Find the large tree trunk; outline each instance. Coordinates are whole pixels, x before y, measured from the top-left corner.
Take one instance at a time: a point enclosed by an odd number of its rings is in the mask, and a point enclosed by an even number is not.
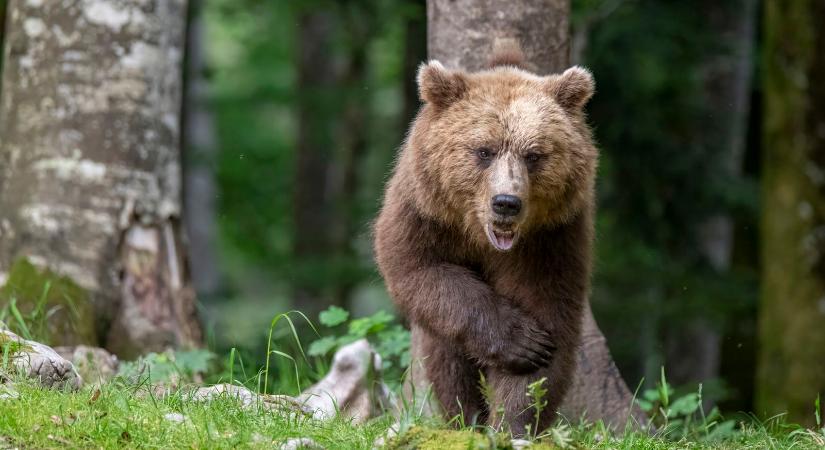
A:
[[[493,0],[428,0],[428,50],[430,58],[437,59],[449,67],[466,69],[472,71],[484,68],[493,48],[514,41],[520,45],[533,70],[541,74],[560,72],[569,66],[569,0],[523,0],[508,2]],[[628,421],[647,424],[645,414],[633,403],[633,395],[620,375],[611,357],[604,338],[588,306],[584,323],[582,348],[579,354],[575,383],[561,408],[561,413],[573,421],[583,417],[591,421],[602,420],[612,427],[624,427]]]
[[[51,345],[85,343],[105,346],[125,357],[174,345],[195,346],[201,339],[181,236],[181,182],[179,156],[181,76],[186,10],[186,0],[122,1],[15,1],[10,2],[2,86],[3,93],[0,123],[0,277],[4,301],[13,296],[20,301],[35,301],[44,289],[43,283],[31,283],[32,279],[49,281],[49,299],[64,304],[50,320],[62,332],[52,334]]]
[[[813,405],[818,394],[825,393],[825,334],[822,329],[825,318],[825,83],[825,8],[825,3],[820,0],[785,2],[770,0],[765,5],[764,91],[765,95],[764,146],[762,193],[762,289],[759,332],[760,344],[757,385],[757,413],[769,414],[788,412],[788,421],[810,425],[814,422]]]

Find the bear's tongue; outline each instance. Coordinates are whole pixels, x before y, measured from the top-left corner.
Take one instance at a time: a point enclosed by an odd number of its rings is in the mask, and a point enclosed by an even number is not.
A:
[[[491,226],[488,230],[488,236],[490,240],[492,245],[499,250],[505,251],[511,249],[514,243],[515,237],[515,231],[500,231],[493,229]]]

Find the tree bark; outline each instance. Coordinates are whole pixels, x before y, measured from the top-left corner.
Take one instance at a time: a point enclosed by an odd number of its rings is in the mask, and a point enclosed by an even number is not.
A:
[[[180,137],[181,76],[186,10],[186,0],[132,2],[113,0],[52,2],[15,0],[10,2],[2,86],[0,162],[0,283],[6,295],[33,296],[20,290],[26,281],[14,277],[29,265],[73,294],[63,312],[88,310],[88,316],[73,318],[92,324],[94,335],[60,335],[53,344],[101,344],[125,357],[170,346],[192,346],[201,342],[201,330],[195,314],[194,293],[189,280],[180,224],[181,210]]]
[[[523,0],[507,2],[492,0],[428,0],[428,47],[429,57],[440,61],[449,67],[473,71],[484,69],[493,47],[514,41],[521,47],[532,70],[540,74],[557,73],[568,67],[570,50],[569,29],[569,0]],[[611,357],[604,338],[588,306],[585,316],[582,345],[579,356],[575,383],[560,409],[561,413],[570,420],[586,419],[592,421],[603,420],[608,426],[621,428],[626,425],[647,424],[647,416],[633,403],[633,395],[620,375]]]
[[[757,378],[757,412],[766,415],[788,412],[788,421],[810,426],[814,421],[813,401],[825,391],[825,333],[821,330],[825,316],[825,84],[825,28],[825,2],[817,0],[786,2],[770,0],[765,3],[764,30],[764,86],[765,100],[762,196],[762,288],[759,331],[760,349]]]
[[[419,98],[416,78],[418,67],[427,57],[426,0],[408,0],[405,4],[410,11],[405,22],[405,29],[403,63],[403,106],[401,118],[401,139],[405,137],[408,125],[413,121],[421,105]]]

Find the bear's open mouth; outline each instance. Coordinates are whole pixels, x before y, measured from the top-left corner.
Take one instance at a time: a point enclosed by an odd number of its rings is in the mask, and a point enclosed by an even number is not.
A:
[[[498,250],[503,251],[509,251],[513,246],[517,236],[515,230],[501,230],[496,228],[492,225],[487,225],[487,232],[488,238],[493,246]]]

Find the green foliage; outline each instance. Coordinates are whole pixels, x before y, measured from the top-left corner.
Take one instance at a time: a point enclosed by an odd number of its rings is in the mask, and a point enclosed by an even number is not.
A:
[[[147,382],[153,384],[170,384],[179,385],[183,383],[190,383],[198,380],[211,369],[216,357],[214,353],[204,349],[169,351],[159,353],[150,353],[141,357],[135,361],[124,361],[119,365],[118,375],[134,383],[141,382]]]
[[[265,271],[273,284],[309,285],[330,296],[367,281],[374,274],[369,254],[368,224],[375,213],[388,166],[407,126],[398,120],[402,107],[404,29],[409,16],[423,18],[424,6],[413,1],[332,1],[314,0],[295,2],[240,0],[205,1],[204,18],[209,31],[207,44],[211,102],[216,118],[216,129],[220,151],[214,165],[220,192],[218,203],[222,248],[228,256],[228,278],[236,289],[246,289],[251,267]],[[298,207],[311,209],[332,222],[326,224],[331,234],[342,229],[343,243],[326,246],[320,255],[305,255],[294,249],[301,224],[294,223]],[[301,27],[310,15],[323,15],[328,39],[317,38],[325,69],[313,66],[306,70],[324,70],[325,83],[308,84],[299,66],[302,49],[317,43],[302,42]],[[296,180],[301,136],[324,142],[320,147],[322,161],[331,164],[330,172]],[[348,169],[353,176],[353,185],[344,192],[330,184],[326,194],[310,205],[294,205],[297,188],[303,185],[333,183]],[[361,126],[348,126],[346,119],[354,107],[362,115]],[[313,236],[319,242],[329,241],[329,236]]]
[[[545,376],[527,385],[527,395],[531,400],[530,408],[532,408],[535,421],[531,429],[527,429],[527,435],[535,437],[542,431],[538,429],[541,414],[547,406],[547,402],[546,398],[547,390],[544,386],[544,384],[547,380]]]
[[[346,321],[349,317],[349,312],[337,306],[333,306],[328,309],[324,311],[319,314],[319,322],[323,325],[329,327],[334,327]]]
[[[326,327],[325,331],[333,333],[313,341],[308,348],[307,354],[311,356],[326,357],[342,346],[363,338],[368,339],[382,358],[384,371],[391,371],[390,379],[396,374],[400,379],[400,373],[409,365],[410,359],[409,349],[410,343],[410,333],[399,324],[395,323],[395,317],[383,310],[370,316],[348,320],[350,314],[341,308],[334,306],[319,314],[319,322]]]
[[[748,344],[748,335],[740,337],[734,333],[753,333],[756,305],[758,187],[748,161],[759,156],[757,147],[743,148],[745,162],[735,166],[742,176],[732,176],[726,158],[730,155],[728,119],[718,111],[719,93],[713,90],[713,64],[734,64],[730,36],[717,34],[706,17],[724,14],[741,2],[684,2],[592,0],[572,1],[573,30],[588,29],[582,62],[596,75],[597,92],[587,109],[601,153],[598,184],[597,263],[594,275],[593,308],[626,380],[656,379],[657,368],[669,358],[680,358],[660,342],[681,342],[696,319],[701,319],[711,331]],[[715,269],[706,254],[705,223],[722,214],[735,222],[735,248],[730,269]],[[746,360],[732,367],[738,380],[751,380],[751,361]],[[745,354],[751,349],[744,347],[739,354]]]
[[[655,389],[650,389],[643,391],[641,398],[635,399],[639,405],[650,417],[651,421],[657,428],[661,434],[669,438],[677,440],[688,438],[704,442],[712,442],[733,436],[736,424],[734,420],[724,420],[718,408],[714,407],[709,414],[705,414],[702,404],[702,385],[697,392],[689,392],[679,396],[674,396],[674,390],[666,380],[664,368],[661,368],[660,380]]]

